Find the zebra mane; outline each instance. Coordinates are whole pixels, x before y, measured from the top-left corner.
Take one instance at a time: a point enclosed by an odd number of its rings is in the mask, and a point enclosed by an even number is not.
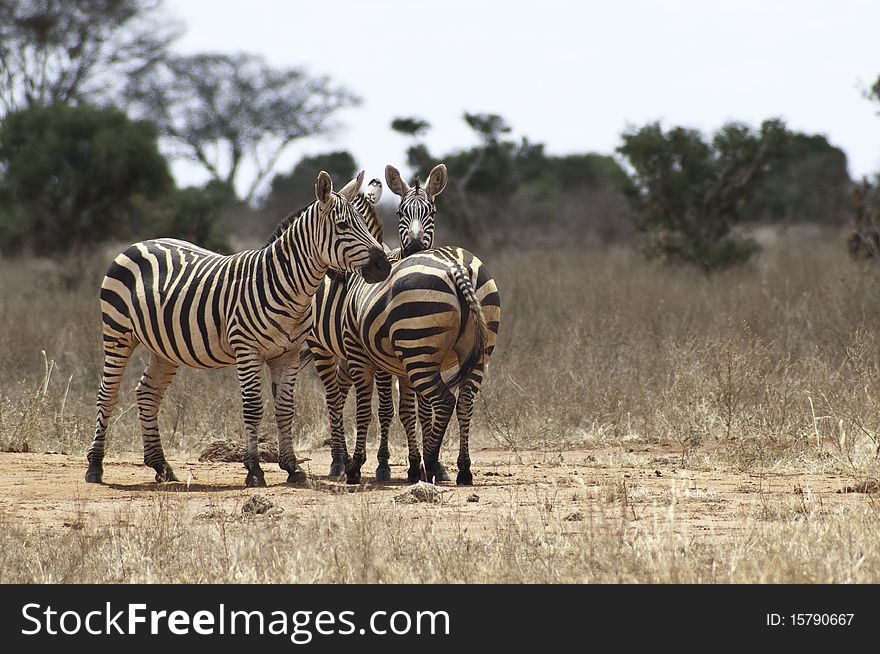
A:
[[[416,191],[420,190],[420,180],[417,176],[415,179],[415,183],[414,187]]]
[[[286,215],[278,224],[272,234],[263,247],[267,247],[273,244],[284,233],[286,229],[300,217],[307,212],[312,205],[308,205]],[[326,274],[331,281],[337,281],[344,283],[347,278],[345,272],[339,271],[329,268]]]
[[[267,241],[264,247],[270,245],[281,236],[284,232],[296,219],[307,211],[312,205],[308,205],[286,215],[278,224],[270,237]]]

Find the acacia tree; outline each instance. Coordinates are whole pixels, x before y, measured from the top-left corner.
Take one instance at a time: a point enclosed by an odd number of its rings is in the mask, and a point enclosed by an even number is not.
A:
[[[160,125],[163,133],[177,148],[175,154],[197,162],[216,180],[234,187],[243,164],[248,161],[255,169],[254,178],[241,196],[249,202],[264,180],[272,171],[280,156],[295,140],[329,132],[337,126],[332,119],[337,110],[359,103],[359,99],[347,90],[331,86],[327,77],[310,77],[300,69],[277,69],[270,66],[259,56],[247,54],[199,54],[169,57],[148,74],[133,79],[126,93],[135,107]]]
[[[169,45],[180,33],[179,27],[161,11],[161,0],[79,0],[72,2],[61,0],[3,0],[0,4],[0,113],[33,107],[76,103],[88,98],[93,101],[108,95],[122,80],[142,74],[164,56]]]
[[[447,194],[450,199],[451,205],[449,215],[453,218],[454,228],[462,232],[465,238],[476,244],[480,244],[483,239],[483,233],[472,211],[473,200],[468,193],[472,186],[475,175],[486,172],[486,155],[510,149],[510,143],[502,143],[500,139],[501,135],[510,133],[511,129],[500,115],[488,113],[472,113],[464,112],[463,119],[479,136],[481,144],[459,155],[454,163],[450,160],[446,165],[453,165],[455,174],[450,177]],[[416,174],[424,179],[433,165],[433,157],[421,139],[430,127],[430,123],[417,117],[398,117],[392,121],[391,128],[398,133],[418,139],[407,150],[407,163],[415,170]],[[506,179],[510,182],[510,175],[506,175]],[[466,164],[459,167],[455,164]],[[510,157],[501,157],[506,160]]]
[[[742,123],[729,123],[717,131],[710,143],[705,141],[699,131],[678,127],[664,131],[657,122],[623,133],[623,144],[617,149],[628,161],[633,170],[626,193],[638,215],[637,228],[648,236],[646,251],[651,256],[693,263],[707,270],[745,261],[757,248],[749,239],[733,237],[731,229],[742,218],[740,210],[768,169],[768,165],[778,154],[787,137],[784,125],[780,120],[766,120],[756,132]]]

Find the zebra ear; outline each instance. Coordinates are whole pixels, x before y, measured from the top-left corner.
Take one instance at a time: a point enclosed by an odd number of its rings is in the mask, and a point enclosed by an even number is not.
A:
[[[323,206],[327,205],[330,201],[332,197],[333,186],[331,177],[327,172],[322,170],[317,177],[315,188],[316,198],[321,204]]]
[[[448,181],[448,173],[445,164],[438,164],[431,172],[428,178],[425,188],[426,193],[432,198],[442,193]]]
[[[387,165],[385,171],[385,178],[389,188],[392,192],[401,197],[405,196],[410,189],[407,183],[402,179],[398,170],[394,167],[390,165]]]
[[[364,178],[364,171],[362,170],[355,179],[352,180],[339,191],[339,194],[346,198],[349,202],[353,201],[359,192]]]

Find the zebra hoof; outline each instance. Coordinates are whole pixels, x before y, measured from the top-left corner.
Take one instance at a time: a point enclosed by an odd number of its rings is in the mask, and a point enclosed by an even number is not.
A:
[[[410,459],[407,474],[407,481],[414,484],[423,478],[423,471],[421,459]]]
[[[361,480],[361,474],[359,470],[355,471],[353,470],[351,471],[346,471],[346,484],[353,485],[360,484]]]
[[[390,468],[387,464],[383,466],[379,466],[376,470],[375,477],[376,481],[381,482],[391,481],[391,472]]]
[[[333,457],[330,468],[329,473],[329,477],[334,478],[342,477],[345,473],[346,463],[341,457]]]
[[[246,477],[245,486],[250,488],[255,487],[266,487],[267,485],[262,472],[256,473],[250,471]]]
[[[470,470],[459,470],[456,480],[456,484],[460,486],[469,486],[473,485],[473,476]]]
[[[288,472],[287,483],[293,485],[304,485],[307,481],[307,475],[302,469],[297,466],[294,470]]]
[[[89,467],[86,474],[85,479],[86,483],[91,483],[102,484],[103,471],[101,467]]]
[[[445,482],[452,481],[447,470],[442,464],[438,462],[434,468],[435,482]]]
[[[451,480],[448,473],[443,465],[439,461],[435,461],[432,463],[426,464],[422,470],[422,480],[428,483],[437,483]]]
[[[167,463],[162,466],[155,468],[156,470],[155,480],[160,483],[171,482],[178,482],[179,480],[174,473],[171,467]]]

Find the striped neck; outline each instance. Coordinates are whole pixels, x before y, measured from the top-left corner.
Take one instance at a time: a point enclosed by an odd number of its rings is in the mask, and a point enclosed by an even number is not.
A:
[[[281,234],[265,250],[272,263],[267,266],[267,273],[273,282],[289,296],[309,300],[315,294],[329,267],[328,254],[321,249],[328,246],[329,236],[322,227],[325,222],[320,218],[317,201],[299,214]]]
[[[368,230],[375,239],[381,244],[383,241],[383,225],[376,209],[375,205],[368,200],[362,191],[352,201],[353,207],[361,214],[365,221]]]

